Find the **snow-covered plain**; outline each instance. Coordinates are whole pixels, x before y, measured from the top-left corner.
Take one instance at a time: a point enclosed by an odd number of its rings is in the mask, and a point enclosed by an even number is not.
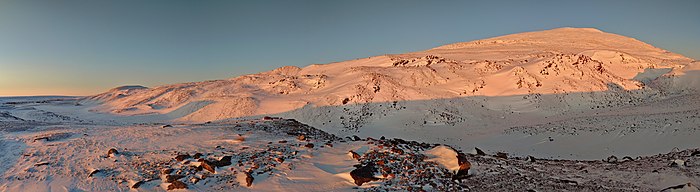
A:
[[[307,67],[284,67],[271,71],[221,80],[168,85],[158,87],[124,86],[90,97],[26,97],[0,98],[0,175],[0,191],[45,191],[166,190],[178,180],[194,191],[225,190],[251,191],[454,190],[576,190],[593,191],[658,190],[687,183],[699,184],[697,149],[700,145],[700,63],[631,38],[586,28],[562,28],[551,30],[516,34],[442,46],[433,49],[405,54],[385,55]],[[202,159],[216,163],[226,156],[232,156],[232,165],[215,166],[214,173],[202,169],[196,157],[173,161],[176,155],[202,153]],[[454,180],[457,168],[464,167],[453,154],[470,153],[476,146],[488,155],[467,155],[472,166],[466,179]],[[374,176],[359,187],[350,171],[373,169]],[[284,132],[307,126],[284,119],[295,119],[316,128],[303,129],[308,138],[300,139],[297,133]],[[110,148],[120,151],[119,155],[107,155]],[[263,115],[286,118],[260,120]],[[416,141],[405,143],[381,137]],[[352,150],[361,157],[347,155]],[[247,177],[255,179],[247,187]],[[607,161],[612,155],[620,159]],[[173,173],[160,173],[169,168]],[[168,179],[166,175],[183,178]]]

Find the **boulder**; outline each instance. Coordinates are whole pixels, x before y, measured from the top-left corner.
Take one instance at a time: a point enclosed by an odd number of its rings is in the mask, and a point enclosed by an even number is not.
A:
[[[685,183],[687,184],[684,184],[668,187],[661,190],[661,192],[668,192],[681,191],[696,192],[700,191],[697,187],[690,183]]]
[[[612,155],[606,159],[605,162],[612,163],[616,163],[618,162],[618,158],[616,156]]]
[[[174,158],[178,161],[183,161],[183,160],[191,158],[192,157],[188,154],[180,154],[182,155],[178,155]]]
[[[245,172],[246,178],[246,186],[249,187],[251,186],[254,180],[254,177],[249,173],[251,172]]]
[[[528,156],[526,159],[527,161],[535,163],[533,162],[536,162],[536,158],[532,156]]]
[[[307,143],[305,146],[305,147],[310,148],[314,148],[314,144],[312,143]]]
[[[508,158],[508,153],[502,152],[497,152],[495,156],[496,157],[506,159]]]
[[[175,180],[177,181],[173,181],[169,186],[168,184],[167,190],[182,189],[186,189],[189,187],[183,182],[179,181]]]
[[[374,164],[371,163],[364,166],[362,166],[350,172],[351,177],[354,179],[354,183],[358,186],[360,186],[364,183],[374,181],[379,179],[373,176],[376,171],[376,167],[375,169]]]
[[[486,153],[480,149],[476,147],[474,148],[475,150],[476,155],[478,155],[482,156],[486,155]]]
[[[350,149],[349,154],[353,159],[359,160],[361,157],[359,154],[351,150]]]
[[[215,168],[216,167],[213,162],[211,162],[207,160],[202,160],[200,165],[203,169],[208,171],[212,173],[216,173]]]
[[[131,184],[131,188],[133,189],[136,189],[140,187],[140,186],[146,182],[142,181],[136,181],[138,182],[134,182],[132,186]]]
[[[177,180],[186,177],[183,175],[166,175],[163,181],[163,182],[168,183],[172,183]]]
[[[216,162],[215,163],[216,167],[222,167],[231,165],[232,156],[225,156],[221,158],[221,159]]]
[[[114,156],[119,154],[119,152],[114,148],[110,148],[112,149],[109,149],[107,153],[108,157],[114,157]]]
[[[456,174],[453,177],[453,179],[463,179],[469,176],[469,172],[468,172],[471,167],[471,163],[467,160],[466,155],[460,152],[457,156],[457,159],[459,167]]]

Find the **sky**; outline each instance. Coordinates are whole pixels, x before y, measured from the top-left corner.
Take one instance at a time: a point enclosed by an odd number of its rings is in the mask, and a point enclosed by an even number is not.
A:
[[[247,1],[131,0],[108,1],[104,0],[1,0],[0,5],[0,96],[53,95],[91,95],[122,85],[155,86],[176,83],[229,78],[241,75],[261,72],[288,65],[303,66],[341,61],[378,55],[419,51],[445,44],[468,41],[515,33],[565,27],[590,27],[638,39],[658,47],[700,60],[700,1],[694,0],[647,1],[643,0],[613,1],[571,1],[565,0],[541,1],[414,1],[406,0],[328,1],[278,1],[256,0]]]

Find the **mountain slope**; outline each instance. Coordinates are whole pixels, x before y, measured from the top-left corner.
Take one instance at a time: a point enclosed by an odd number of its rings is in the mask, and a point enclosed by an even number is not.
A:
[[[694,95],[698,85],[698,62],[631,38],[587,28],[561,28],[550,30],[515,34],[468,42],[451,44],[423,51],[403,54],[385,55],[320,65],[311,65],[303,68],[288,66],[265,72],[222,80],[177,84],[150,88],[135,86],[120,87],[95,96],[84,98],[81,103],[91,105],[93,112],[108,113],[129,116],[164,116],[173,121],[202,122],[263,115],[271,115],[292,118],[341,136],[353,134],[376,137],[383,135],[432,142],[438,142],[467,147],[479,144],[517,128],[530,126],[547,127],[547,123],[568,121],[576,117],[586,117],[621,111],[659,101],[668,101],[682,95]],[[662,107],[652,110],[665,113],[676,109]],[[606,123],[591,121],[596,126],[606,127]],[[691,103],[689,110],[696,110]]]

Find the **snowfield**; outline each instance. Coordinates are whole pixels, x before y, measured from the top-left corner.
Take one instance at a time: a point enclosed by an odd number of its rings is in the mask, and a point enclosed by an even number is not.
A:
[[[447,45],[419,52],[379,56],[300,68],[288,66],[270,71],[222,80],[167,85],[150,88],[136,85],[118,87],[97,95],[85,97],[0,97],[0,191],[158,191],[177,190],[202,191],[453,191],[696,191],[700,178],[700,63],[631,38],[587,28],[560,28],[551,30],[523,33]]]

